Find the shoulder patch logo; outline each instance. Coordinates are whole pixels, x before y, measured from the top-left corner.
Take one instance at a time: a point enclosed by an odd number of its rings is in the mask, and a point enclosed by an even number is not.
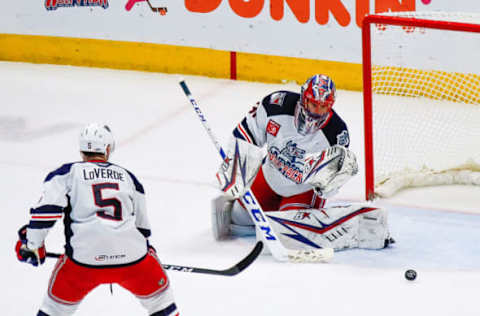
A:
[[[266,131],[267,133],[272,135],[272,136],[276,137],[281,126],[281,125],[276,122],[273,120],[269,120],[268,125],[267,123]]]
[[[273,93],[270,97],[270,104],[274,104],[280,106],[282,106],[284,101],[286,94],[285,92],[275,92],[277,93]]]
[[[347,130],[343,130],[340,134],[337,135],[337,144],[343,146],[348,146],[349,144],[349,135]]]

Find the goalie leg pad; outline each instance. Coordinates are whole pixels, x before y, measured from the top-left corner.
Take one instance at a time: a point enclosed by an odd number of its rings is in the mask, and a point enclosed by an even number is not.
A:
[[[232,235],[240,237],[252,236],[256,236],[255,226],[248,212],[241,204],[237,199],[233,204],[231,216],[232,223],[230,227]]]
[[[211,215],[212,225],[212,230],[215,240],[219,241],[227,239],[232,236],[241,237],[254,236],[256,235],[255,226],[248,213],[241,205],[238,200],[232,201],[222,195],[213,200],[212,201],[212,211]]]
[[[231,234],[230,226],[231,222],[231,216],[233,201],[229,201],[222,195],[212,200],[211,220],[212,222],[212,230],[215,240],[223,240],[228,238]]]
[[[376,249],[382,249],[390,239],[387,224],[387,210],[375,208],[368,206],[357,206],[339,206],[322,209],[313,209],[297,211],[290,211],[270,212],[267,216],[280,239],[286,248],[295,249],[332,248],[339,250],[351,248]]]
[[[388,227],[387,215],[387,211],[381,208],[377,208],[369,212],[363,213],[359,218],[359,225],[358,236],[359,248],[368,249],[381,249],[387,246],[390,242],[391,244],[393,239],[390,238]]]

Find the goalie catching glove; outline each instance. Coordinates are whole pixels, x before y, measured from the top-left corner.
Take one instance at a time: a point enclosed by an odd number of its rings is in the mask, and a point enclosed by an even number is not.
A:
[[[15,249],[17,255],[17,259],[22,262],[24,262],[34,265],[32,266],[37,266],[43,264],[45,260],[46,255],[46,251],[44,245],[36,249],[32,249],[28,248],[27,243],[27,229],[28,225],[24,225],[19,229],[18,233],[19,239],[16,244]]]
[[[263,159],[263,152],[261,148],[239,139],[235,138],[230,144],[227,154],[227,158],[222,163],[216,175],[219,182],[219,188],[223,191],[225,196],[229,200],[239,199],[249,188],[255,177]]]
[[[356,159],[355,154],[347,148],[339,145],[334,145],[319,153],[308,155],[305,159],[303,178],[303,182],[312,185],[317,193],[324,198],[327,198],[333,195],[352,177],[358,173],[358,165]]]

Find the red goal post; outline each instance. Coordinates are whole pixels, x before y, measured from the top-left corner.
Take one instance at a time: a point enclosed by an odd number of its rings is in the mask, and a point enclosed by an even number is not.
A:
[[[480,185],[480,57],[480,15],[468,13],[414,12],[398,12],[394,13],[367,15],[363,21],[362,31],[365,162],[365,181],[366,199],[371,200],[377,196],[388,196],[405,187],[450,184],[469,184]]]

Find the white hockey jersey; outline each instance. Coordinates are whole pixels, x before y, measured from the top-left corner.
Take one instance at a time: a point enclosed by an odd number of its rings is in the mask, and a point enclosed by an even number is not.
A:
[[[233,131],[234,136],[260,147],[266,146],[267,154],[262,165],[262,170],[267,182],[274,192],[282,196],[288,197],[308,191],[312,189],[310,185],[302,183],[303,160],[306,155],[321,151],[336,144],[349,147],[349,133],[345,123],[334,110],[321,129],[314,133],[305,135],[298,133],[294,120],[295,108],[300,98],[300,94],[288,91],[277,91],[267,96],[252,109]]]
[[[146,212],[144,188],[134,175],[122,167],[107,162],[91,161],[65,164],[49,174],[44,181],[42,194],[40,199],[30,211],[31,217],[27,232],[28,248],[38,248],[43,244],[49,230],[57,220],[63,217],[66,243],[65,248],[65,254],[76,263],[89,266],[120,266],[130,264],[142,259],[147,253],[147,238],[150,234],[150,227]]]

